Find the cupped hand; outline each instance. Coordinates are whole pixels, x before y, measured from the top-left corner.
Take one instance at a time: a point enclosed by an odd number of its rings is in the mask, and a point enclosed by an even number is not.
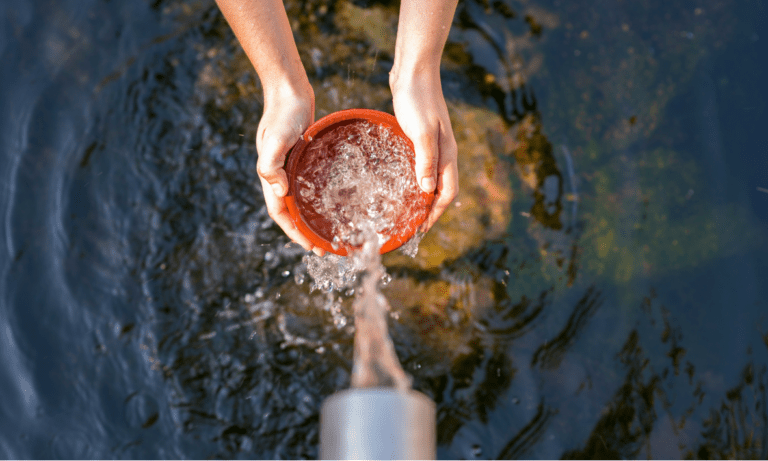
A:
[[[299,244],[307,251],[311,250],[320,255],[325,252],[314,244],[298,230],[289,214],[285,200],[288,190],[288,182],[285,166],[286,155],[290,149],[314,120],[314,96],[310,89],[308,94],[300,95],[293,91],[287,90],[268,98],[257,132],[256,145],[258,154],[257,171],[259,175],[268,212],[271,218],[278,224],[291,240]]]
[[[424,233],[430,229],[458,194],[457,146],[451,125],[438,71],[433,72],[423,72],[405,77],[392,74],[390,80],[393,96],[393,102],[395,115],[403,131],[413,143],[416,157],[415,168],[418,183],[423,191],[430,193],[436,190],[436,197],[431,211],[421,228]]]

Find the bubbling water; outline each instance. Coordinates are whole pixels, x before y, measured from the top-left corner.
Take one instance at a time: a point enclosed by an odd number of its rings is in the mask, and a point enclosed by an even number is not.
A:
[[[403,138],[396,135],[387,127],[360,120],[355,120],[322,134],[309,145],[304,154],[306,159],[297,171],[297,199],[301,204],[301,208],[308,211],[304,216],[307,223],[314,231],[332,241],[334,246],[359,247],[365,242],[360,229],[371,224],[384,243],[390,234],[412,232],[413,223],[422,221],[428,209],[417,183],[413,165],[413,151]]]

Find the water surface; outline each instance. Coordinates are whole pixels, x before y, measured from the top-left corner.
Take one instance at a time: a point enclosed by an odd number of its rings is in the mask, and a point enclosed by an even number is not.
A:
[[[594,1],[588,6],[569,1],[466,1],[460,3],[443,60],[443,82],[460,152],[461,192],[456,202],[423,241],[416,259],[394,253],[384,259],[391,278],[384,290],[393,309],[390,328],[397,353],[417,389],[437,401],[440,458],[722,457],[768,458],[768,420],[765,384],[768,379],[768,161],[765,4],[759,1],[667,2]],[[324,397],[349,386],[352,358],[352,294],[311,290],[300,248],[291,245],[266,213],[256,175],[254,138],[263,100],[254,72],[212,1],[38,0],[0,5],[0,240],[0,458],[316,458],[319,409]],[[352,106],[392,111],[387,76],[392,63],[397,6],[394,1],[286,1],[300,51],[317,96],[317,117]]]

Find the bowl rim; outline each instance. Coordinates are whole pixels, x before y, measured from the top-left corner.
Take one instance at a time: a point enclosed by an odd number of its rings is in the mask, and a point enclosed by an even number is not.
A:
[[[357,109],[343,110],[326,115],[312,124],[289,150],[286,158],[285,167],[289,186],[285,201],[288,210],[294,224],[301,233],[305,236],[316,246],[328,252],[343,256],[347,256],[352,248],[343,245],[334,248],[332,243],[311,229],[304,220],[295,198],[295,187],[294,174],[299,159],[311,141],[323,132],[337,125],[354,120],[363,120],[384,126],[392,130],[394,134],[403,138],[410,148],[414,149],[413,143],[405,134],[394,116],[388,113],[371,109]],[[405,231],[399,234],[393,235],[383,244],[380,250],[381,254],[397,249],[405,243],[413,236],[429,214],[429,211],[423,218],[411,223]],[[430,193],[420,191],[430,210],[434,201],[436,192]]]

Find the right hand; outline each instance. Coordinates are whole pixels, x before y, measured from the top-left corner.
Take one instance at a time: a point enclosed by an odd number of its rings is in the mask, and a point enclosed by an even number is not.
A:
[[[457,147],[442,89],[439,72],[439,65],[430,71],[424,70],[418,73],[407,73],[401,74],[394,70],[390,75],[390,81],[393,97],[394,112],[403,131],[414,144],[416,177],[420,188],[427,193],[436,193],[431,211],[419,230],[425,233],[429,230],[457,196],[459,189],[457,158]]]
[[[288,190],[288,179],[284,168],[287,153],[314,120],[314,96],[311,86],[308,92],[299,93],[287,88],[267,98],[263,115],[257,129],[256,145],[258,154],[257,169],[269,215],[282,229],[291,240],[299,244],[307,251],[313,251],[319,255],[325,254],[323,250],[313,245],[311,241],[298,230],[289,214],[285,200]]]

